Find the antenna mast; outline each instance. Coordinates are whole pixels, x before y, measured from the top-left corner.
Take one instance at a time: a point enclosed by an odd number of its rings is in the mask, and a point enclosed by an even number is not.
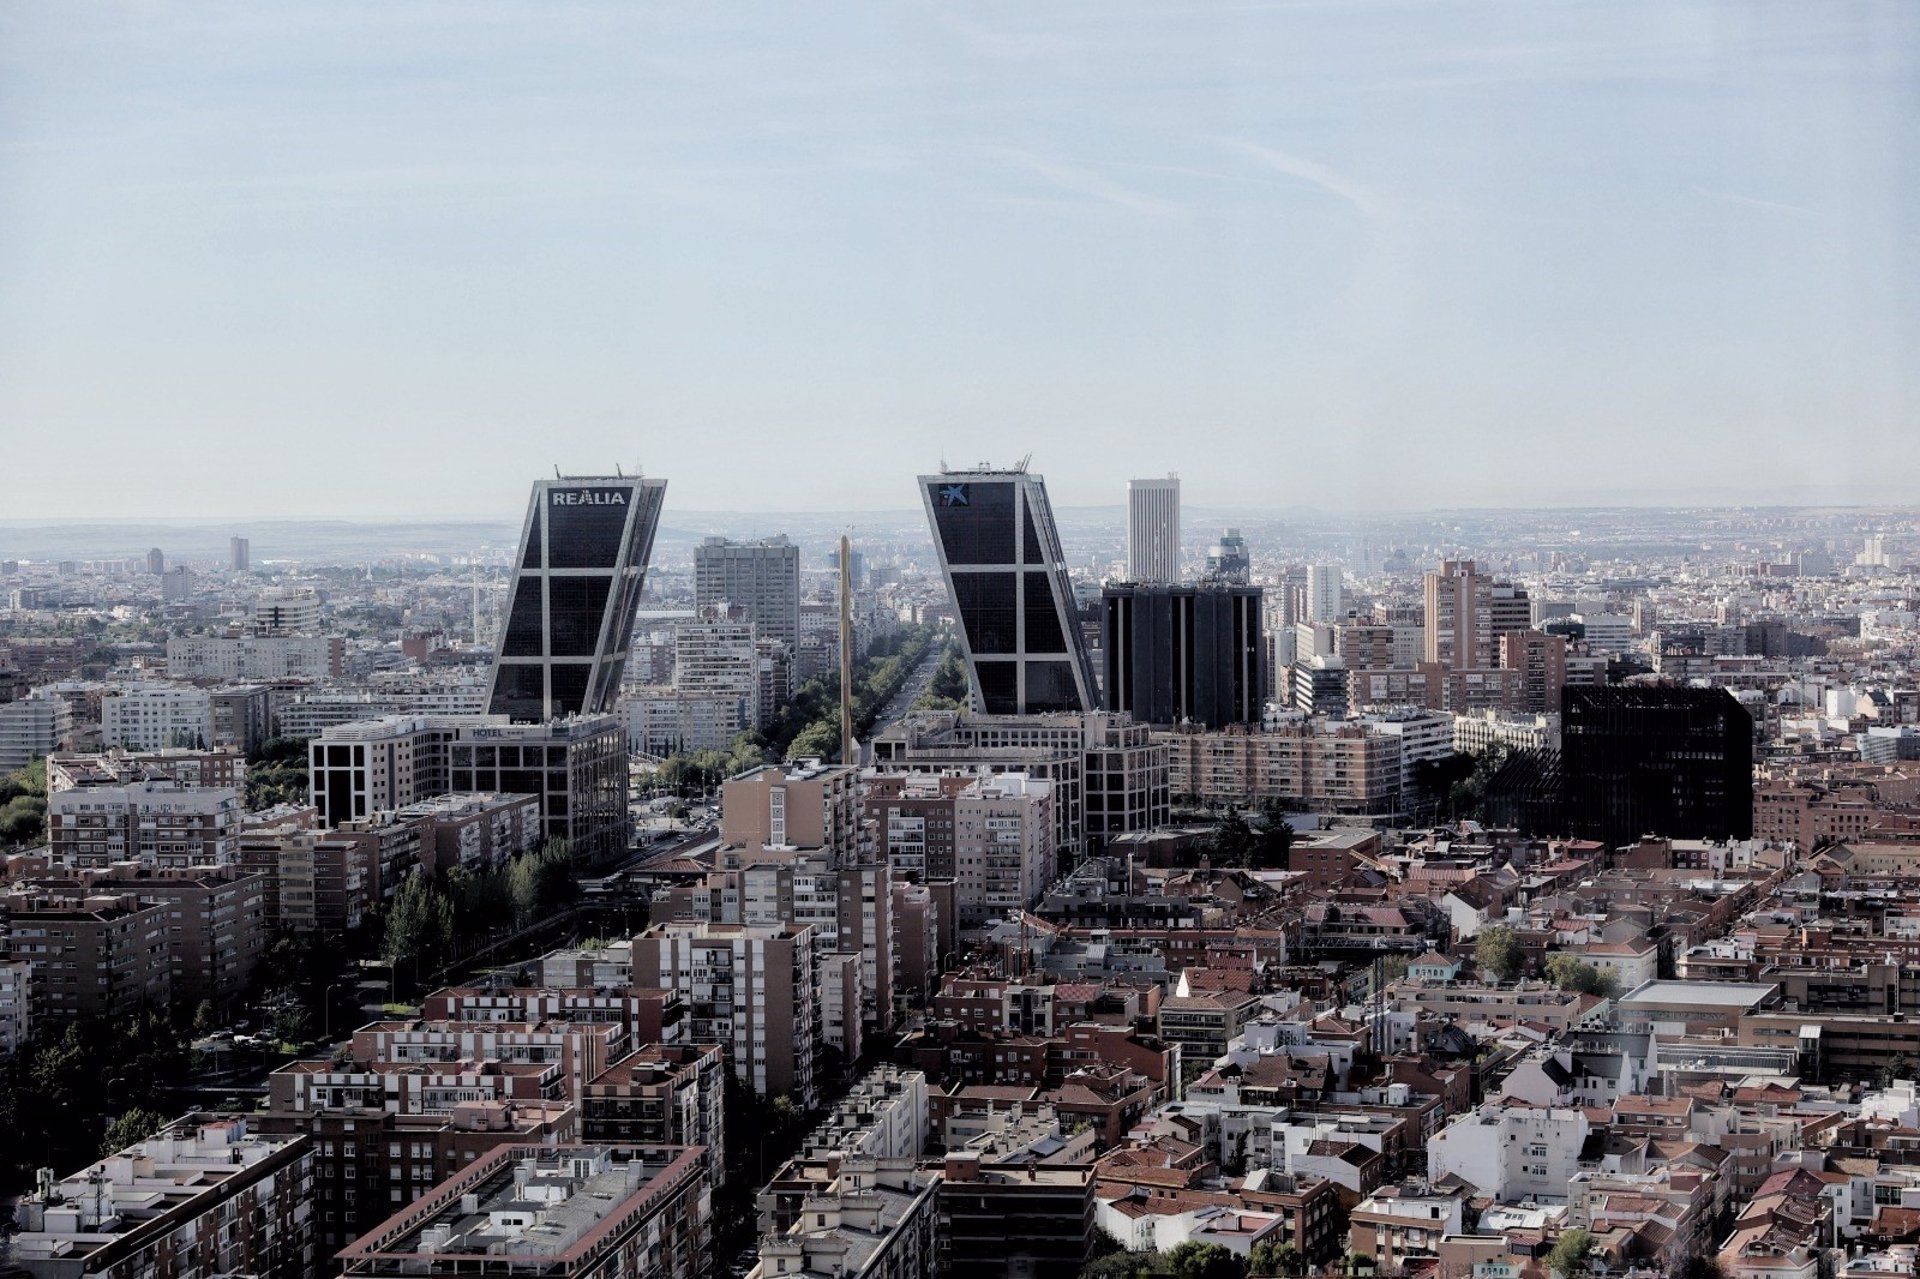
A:
[[[857,765],[853,728],[852,649],[853,636],[851,590],[851,552],[849,539],[844,533],[839,542],[839,636],[841,763],[845,765]]]

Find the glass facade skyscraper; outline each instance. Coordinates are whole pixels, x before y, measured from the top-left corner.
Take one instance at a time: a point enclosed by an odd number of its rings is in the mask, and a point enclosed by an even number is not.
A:
[[[1097,710],[1097,686],[1077,619],[1072,590],[1042,477],[1021,471],[949,471],[919,478],[941,567],[960,623],[974,708],[991,714]]]
[[[571,477],[535,482],[525,523],[490,688],[489,711],[524,723],[569,715],[609,712],[616,698],[667,482],[634,477]]]
[[[1259,723],[1264,705],[1264,641],[1262,633],[1262,588],[1228,583],[1178,584],[1112,583],[1103,590],[1106,709],[1130,714],[1137,722],[1168,725],[1189,722],[1216,729],[1232,723]]]

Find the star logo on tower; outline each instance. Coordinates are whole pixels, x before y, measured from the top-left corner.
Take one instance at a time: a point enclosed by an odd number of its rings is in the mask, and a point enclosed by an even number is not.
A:
[[[966,484],[947,484],[940,489],[940,499],[943,506],[966,506],[970,504]]]

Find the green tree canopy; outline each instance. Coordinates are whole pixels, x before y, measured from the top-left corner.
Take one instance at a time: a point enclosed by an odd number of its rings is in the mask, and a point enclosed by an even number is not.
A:
[[[1523,969],[1525,958],[1516,934],[1510,926],[1503,924],[1493,924],[1482,928],[1477,934],[1474,953],[1476,964],[1502,982],[1511,981],[1518,977]]]

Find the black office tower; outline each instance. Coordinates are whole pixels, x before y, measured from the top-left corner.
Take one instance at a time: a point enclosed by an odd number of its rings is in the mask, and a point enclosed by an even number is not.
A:
[[[566,478],[536,481],[523,530],[506,618],[500,632],[488,709],[526,723],[569,715],[609,712],[616,699],[665,490],[665,480],[617,476]]]
[[[980,469],[919,477],[935,545],[961,627],[974,708],[991,715],[1097,710],[1097,686],[1076,618],[1072,588],[1042,478],[1019,470]]]
[[[1197,584],[1110,583],[1104,590],[1103,640],[1107,709],[1130,714],[1136,722],[1169,725],[1188,722],[1215,729],[1233,723],[1257,723],[1261,719],[1264,691],[1261,587],[1212,582]]]
[[[1721,840],[1752,837],[1753,727],[1750,713],[1723,687],[1568,687],[1564,693],[1561,760],[1565,817],[1572,834],[1618,847],[1647,834],[1672,838]]]

